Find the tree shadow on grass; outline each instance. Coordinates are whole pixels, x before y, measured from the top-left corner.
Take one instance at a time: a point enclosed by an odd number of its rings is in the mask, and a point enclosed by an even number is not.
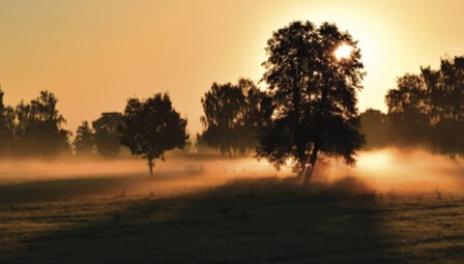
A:
[[[0,185],[0,206],[15,205],[27,203],[37,203],[44,202],[63,201],[76,198],[78,196],[82,197],[87,195],[106,194],[110,192],[124,191],[129,186],[141,178],[136,175],[132,175],[116,178],[105,177],[105,174],[98,177],[45,180],[41,180],[19,183],[10,183]]]
[[[236,182],[201,193],[166,199],[153,199],[149,198],[128,202],[125,207],[90,223],[41,235],[32,241],[25,241],[29,245],[3,258],[3,263],[394,263],[404,262],[399,250],[395,246],[395,239],[386,229],[381,204],[373,194],[362,191],[362,186],[354,181],[346,181],[330,186],[313,185],[310,189],[301,188],[292,180],[262,179]]]
[[[0,208],[7,206],[35,203],[50,202],[60,202],[79,199],[89,197],[115,195],[124,195],[132,190],[137,190],[144,186],[152,185],[156,187],[162,184],[166,183],[192,179],[200,175],[195,173],[191,173],[186,175],[173,171],[169,171],[156,174],[156,177],[148,177],[147,174],[132,174],[120,176],[96,174],[83,177],[78,177],[59,179],[51,179],[36,177],[37,180],[17,183],[0,183]]]

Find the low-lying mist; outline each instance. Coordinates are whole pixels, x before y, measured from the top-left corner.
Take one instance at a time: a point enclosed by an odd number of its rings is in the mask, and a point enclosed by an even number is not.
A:
[[[380,193],[415,194],[437,192],[451,193],[460,195],[464,194],[464,165],[463,160],[457,159],[451,159],[445,156],[435,155],[420,149],[407,149],[390,148],[386,149],[359,152],[356,165],[352,167],[343,164],[342,160],[331,160],[322,165],[315,177],[315,181],[329,183],[333,183],[348,177],[353,178],[363,184],[371,190]]]
[[[147,166],[144,160],[140,159],[68,159],[48,161],[38,160],[6,160],[0,161],[0,183],[65,179],[79,177],[112,177],[125,176],[130,174],[143,175],[149,178]],[[164,178],[168,175],[175,176],[199,175],[230,179],[239,178],[249,178],[267,176],[283,176],[288,174],[289,170],[285,169],[278,171],[272,166],[264,160],[259,161],[250,157],[229,159],[220,157],[208,159],[182,158],[171,157],[165,161],[158,161],[155,165],[155,175],[151,178],[155,179],[160,177]]]
[[[282,168],[279,172],[265,160],[258,161],[252,157],[228,159],[219,157],[204,159],[171,156],[164,162],[156,162],[154,177],[148,176],[147,167],[144,160],[138,159],[101,160],[95,159],[66,159],[50,161],[27,160],[5,160],[0,162],[0,187],[4,192],[9,188],[22,188],[21,193],[27,196],[39,198],[50,192],[61,193],[59,199],[78,195],[137,194],[159,196],[171,195],[199,191],[244,179],[277,178],[285,179],[294,175],[289,168]],[[381,149],[383,150],[363,151],[359,153],[356,166],[351,167],[343,164],[341,160],[334,159],[323,162],[316,170],[313,181],[331,186],[347,179],[354,180],[363,186],[362,191],[371,191],[383,194],[391,193],[400,194],[441,193],[464,194],[464,168],[462,160],[452,160],[446,157],[431,154],[421,150]],[[0,198],[9,196],[4,193]]]
[[[149,176],[147,166],[143,159],[116,159],[112,160],[92,159],[64,159],[51,161],[29,160],[5,160],[0,162],[0,203],[7,201],[13,202],[17,200],[33,202],[46,196],[51,200],[74,198],[78,196],[111,195],[147,195],[161,197],[199,191],[219,186],[229,182],[242,179],[275,178],[283,178],[291,175],[290,169],[277,170],[264,160],[258,161],[252,158],[236,158],[232,159],[222,158],[183,158],[171,156],[164,162],[158,161],[155,166],[154,176]]]

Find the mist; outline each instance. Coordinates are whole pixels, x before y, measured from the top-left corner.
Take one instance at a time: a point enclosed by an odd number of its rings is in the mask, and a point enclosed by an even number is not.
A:
[[[202,191],[241,180],[266,178],[291,179],[296,175],[287,166],[277,170],[265,160],[257,161],[254,157],[232,158],[234,159],[218,157],[205,159],[172,156],[165,162],[158,161],[155,166],[155,175],[151,178],[147,172],[145,161],[140,159],[65,159],[51,161],[29,160],[5,160],[0,162],[0,186],[15,186],[27,189],[22,193],[26,196],[41,198],[40,184],[51,181],[56,183],[55,190],[49,186],[44,192],[62,192],[61,198],[73,198],[77,196],[114,195],[146,195],[162,197]],[[384,149],[359,152],[356,165],[348,166],[338,159],[326,160],[319,164],[312,182],[332,186],[348,180],[353,180],[361,187],[358,191],[385,194],[442,194],[464,195],[464,167],[461,160],[456,160],[417,149],[408,149],[388,148]]]
[[[347,166],[340,160],[333,159],[324,163],[318,171],[314,180],[320,182],[332,184],[347,178],[354,179],[363,185],[368,190],[377,192],[381,194],[418,194],[445,193],[459,195],[464,194],[463,188],[464,184],[464,167],[461,159],[454,159],[441,155],[432,154],[421,149],[387,148],[359,152],[355,166]]]
[[[35,199],[42,200],[48,196],[54,199],[69,199],[82,196],[135,195],[163,197],[183,194],[191,192],[197,192],[242,179],[275,178],[284,178],[292,175],[291,170],[284,168],[278,172],[271,164],[263,160],[259,161],[251,157],[230,159],[222,158],[209,159],[170,157],[164,162],[160,161],[156,163],[154,176],[148,176],[146,161],[139,159],[74,159],[66,158],[51,161],[35,160],[4,160],[0,162],[0,188],[4,190],[0,197],[1,202],[23,200],[33,203]],[[21,195],[16,194],[18,189],[21,189]],[[16,197],[9,197],[8,191]]]

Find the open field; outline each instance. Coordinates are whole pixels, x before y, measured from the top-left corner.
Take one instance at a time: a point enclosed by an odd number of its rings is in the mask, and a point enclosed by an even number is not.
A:
[[[196,165],[178,170],[168,164],[160,168],[160,173],[152,179],[141,173],[124,171],[120,174],[75,176],[59,176],[31,180],[25,175],[20,182],[4,176],[0,190],[0,263],[334,263],[464,263],[464,197],[440,191],[423,194],[399,194],[374,192],[357,179],[349,178],[338,180],[329,185],[315,183],[309,188],[303,188],[283,173],[273,174],[264,170],[240,170],[241,177],[233,178],[234,173],[218,161],[217,166],[223,169],[224,177],[208,175]]]

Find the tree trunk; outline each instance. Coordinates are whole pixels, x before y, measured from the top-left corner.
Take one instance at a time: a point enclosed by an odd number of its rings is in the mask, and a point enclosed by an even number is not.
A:
[[[316,163],[319,150],[319,148],[317,144],[315,144],[311,154],[308,158],[308,160],[304,166],[305,166],[303,172],[303,184],[305,185],[309,183],[311,179]]]
[[[149,171],[149,175],[152,176],[153,176],[153,171],[154,163],[153,158],[149,158],[151,157],[147,158],[147,163]]]

